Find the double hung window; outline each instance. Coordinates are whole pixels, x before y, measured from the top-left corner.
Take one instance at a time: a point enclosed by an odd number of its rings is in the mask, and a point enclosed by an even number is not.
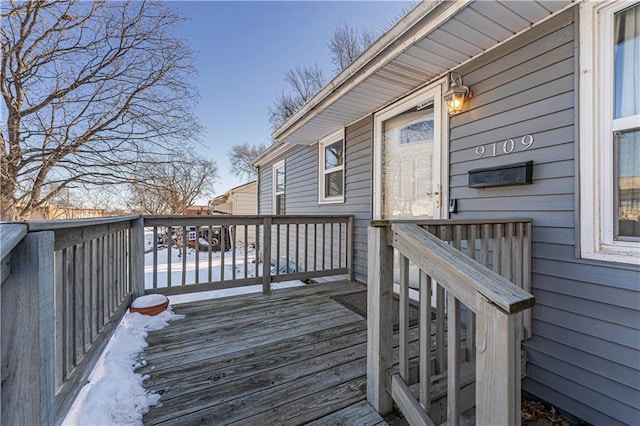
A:
[[[273,210],[275,215],[282,215],[286,214],[285,196],[286,178],[285,164],[284,160],[282,160],[273,165],[273,197],[274,205]]]
[[[586,258],[640,264],[640,3],[631,4],[624,1],[581,3],[580,62],[580,183],[581,255]]]
[[[319,168],[320,172],[319,177],[319,203],[329,203],[344,202],[344,186],[345,164],[345,152],[344,133],[341,129],[341,131],[330,136],[319,143],[319,157],[320,161]]]

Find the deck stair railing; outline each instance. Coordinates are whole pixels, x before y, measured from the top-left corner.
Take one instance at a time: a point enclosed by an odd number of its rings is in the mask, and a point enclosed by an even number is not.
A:
[[[270,292],[272,282],[327,276],[351,274],[352,218],[348,216],[253,216],[249,217],[227,216],[126,216],[104,218],[0,224],[1,320],[2,385],[0,389],[1,424],[51,425],[61,423],[134,297],[149,293],[173,294],[261,284],[265,293]],[[198,264],[200,256],[195,256],[196,265],[186,265],[188,250],[199,250],[200,238],[196,238],[193,247],[189,247],[189,233],[214,229],[220,231],[217,260],[223,267],[217,280],[211,279],[213,232],[206,234],[205,240],[208,245],[203,266]],[[169,261],[164,263],[165,271],[177,268],[179,278],[162,288],[159,284],[158,237],[161,233],[172,238],[167,247]],[[240,266],[249,263],[249,238],[253,238],[254,250],[264,262],[252,278],[246,271],[236,272]],[[186,281],[187,266],[196,273],[194,281]],[[176,264],[171,261],[171,250],[183,254]],[[145,230],[152,232],[151,252],[147,253],[149,240]],[[234,233],[226,248],[226,232]],[[151,265],[145,265],[145,255],[153,258]],[[145,276],[150,277],[149,288],[145,289]],[[230,268],[229,275],[224,275],[225,265]],[[200,266],[206,270],[199,277]]]
[[[519,424],[521,366],[520,343],[524,335],[522,314],[535,303],[533,296],[525,289],[529,282],[529,268],[530,220],[481,221],[446,221],[404,222],[374,221],[369,229],[368,372],[367,399],[381,413],[388,413],[395,403],[411,424],[459,424],[463,412],[475,406],[476,424],[509,425]],[[419,270],[419,328],[418,345],[410,344],[413,334],[409,326],[410,265]],[[399,324],[398,367],[394,369],[392,315],[394,251],[398,253],[399,273]]]

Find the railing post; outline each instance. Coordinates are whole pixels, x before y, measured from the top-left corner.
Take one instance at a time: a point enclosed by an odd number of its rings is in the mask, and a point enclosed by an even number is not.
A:
[[[271,243],[272,221],[271,217],[265,217],[263,223],[263,248],[263,294],[271,294],[271,272],[270,268],[271,254]]]
[[[54,233],[50,231],[28,233],[13,250],[11,256],[11,275],[1,285],[1,350],[2,358],[1,423],[7,425],[27,424],[32,425],[49,425],[55,423],[55,371],[54,356],[55,352],[54,301]]]
[[[347,277],[349,281],[353,281],[353,256],[354,220],[353,216],[349,216],[347,221],[346,240],[346,265],[348,270]]]
[[[516,316],[507,314],[492,304],[484,296],[477,294],[476,355],[476,423],[484,425],[521,425],[520,411],[521,407],[520,344],[517,327]]]
[[[390,230],[388,223],[379,221],[373,223],[368,229],[368,275],[367,356],[367,401],[376,409],[378,413],[387,414],[393,410],[393,401],[390,394],[386,390],[386,373],[393,365],[393,339],[393,316],[392,312],[393,290],[393,249],[388,243],[388,234]]]
[[[144,219],[142,216],[137,219],[131,221],[130,234],[130,275],[129,279],[132,293],[134,298],[142,296],[145,294],[144,260],[145,256],[144,249]]]

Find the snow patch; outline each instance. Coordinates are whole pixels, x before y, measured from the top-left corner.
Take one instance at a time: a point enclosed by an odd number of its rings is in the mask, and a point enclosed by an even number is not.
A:
[[[146,338],[149,331],[162,329],[171,322],[185,317],[174,313],[169,309],[155,316],[148,316],[137,313],[127,313],[120,323],[89,378],[88,384],[84,386],[63,422],[64,425],[141,425],[143,416],[151,407],[159,402],[160,395],[146,391],[142,384],[147,377],[133,371],[146,363],[139,359],[139,355],[147,346]]]

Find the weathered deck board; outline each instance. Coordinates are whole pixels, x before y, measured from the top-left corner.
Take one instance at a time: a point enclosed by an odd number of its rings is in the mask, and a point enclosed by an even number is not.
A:
[[[269,296],[258,294],[206,301],[174,306],[174,312],[188,316],[161,330],[149,334],[150,345],[143,355],[148,365],[137,371],[150,376],[145,382],[147,389],[160,393],[162,406],[152,408],[144,418],[144,424],[288,424],[292,425],[313,422],[317,424],[385,424],[366,402],[366,320],[329,298],[333,295],[363,290],[362,286],[346,281],[273,291]],[[410,352],[417,354],[417,333],[412,333]]]

